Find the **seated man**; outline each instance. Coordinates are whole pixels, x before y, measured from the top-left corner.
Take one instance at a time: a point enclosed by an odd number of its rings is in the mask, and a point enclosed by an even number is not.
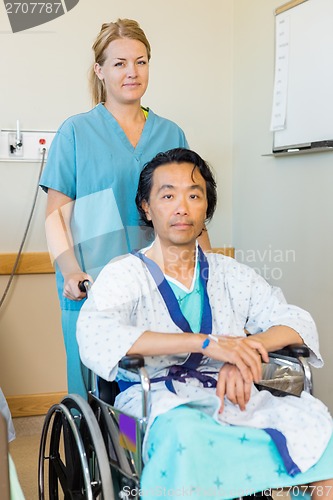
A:
[[[216,185],[209,167],[195,152],[184,149],[176,149],[158,155],[144,167],[140,177],[136,201],[143,223],[154,228],[156,238],[151,246],[113,261],[106,266],[97,279],[79,317],[77,334],[82,362],[105,380],[118,380],[122,391],[115,401],[117,407],[134,416],[140,416],[141,391],[137,375],[118,368],[118,362],[126,354],[142,354],[152,382],[152,408],[144,445],[145,466],[142,477],[143,497],[151,498],[178,493],[196,498],[212,497],[230,498],[270,488],[307,484],[313,497],[333,497],[333,459],[332,420],[324,404],[308,394],[278,398],[265,391],[258,392],[254,385],[261,378],[261,360],[267,361],[269,352],[294,343],[306,344],[311,351],[310,362],[317,366],[322,365],[316,328],[310,315],[298,307],[286,304],[280,290],[273,288],[252,269],[222,255],[203,253],[196,241],[206,223],[213,215],[216,203]]]

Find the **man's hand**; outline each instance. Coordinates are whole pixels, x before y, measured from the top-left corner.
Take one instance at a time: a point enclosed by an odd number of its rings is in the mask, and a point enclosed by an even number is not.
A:
[[[257,382],[261,379],[262,371],[262,361],[268,362],[268,354],[266,350],[259,341],[244,337],[222,336],[215,336],[218,338],[218,342],[210,341],[209,346],[201,351],[201,353],[213,359],[226,362],[236,366],[245,382],[251,385],[253,381]]]
[[[66,274],[64,277],[64,284],[63,295],[67,298],[71,300],[78,301],[82,300],[86,297],[86,293],[81,291],[78,286],[78,283],[81,281],[87,280],[93,284],[93,280],[91,276],[83,272],[76,273]]]
[[[225,395],[234,405],[238,404],[240,408],[243,412],[250,398],[253,380],[244,380],[238,368],[234,365],[227,363],[222,366],[219,373],[216,390],[216,393],[222,402],[218,413],[222,413],[224,409],[224,399]]]

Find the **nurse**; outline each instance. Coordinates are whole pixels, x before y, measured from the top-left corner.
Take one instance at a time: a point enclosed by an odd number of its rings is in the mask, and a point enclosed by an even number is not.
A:
[[[142,29],[135,20],[119,19],[115,22],[103,24],[93,46],[95,61],[91,69],[90,80],[94,109],[68,118],[60,127],[53,141],[40,185],[47,193],[46,233],[50,254],[56,266],[56,279],[62,314],[62,325],[67,357],[67,371],[68,391],[86,397],[87,393],[81,366],[76,339],[76,326],[77,318],[86,294],[78,288],[78,283],[86,279],[94,281],[102,267],[116,256],[146,245],[152,237],[151,232],[140,227],[135,204],[135,194],[139,176],[144,164],[159,152],[178,147],[189,147],[184,133],[174,122],[156,115],[151,109],[141,106],[141,100],[148,86],[151,47]],[[205,248],[209,248],[208,234],[204,230],[200,244]]]

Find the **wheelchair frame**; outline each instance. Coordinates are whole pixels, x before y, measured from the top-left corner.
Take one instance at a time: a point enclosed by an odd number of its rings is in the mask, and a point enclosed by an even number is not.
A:
[[[144,366],[143,356],[126,356],[119,364],[122,368],[139,373],[142,389],[142,418],[137,419],[112,407],[117,392],[114,383],[103,381],[92,374],[91,389],[88,402],[78,395],[68,395],[58,404],[52,406],[46,415],[40,444],[38,474],[39,500],[57,500],[61,498],[68,500],[92,500],[96,499],[112,500],[118,498],[134,499],[140,496],[140,480],[142,469],[141,449],[150,409],[150,381]],[[312,380],[311,371],[306,358],[310,356],[307,346],[287,346],[289,347],[269,355],[274,361],[298,363],[304,375],[304,390],[312,393]],[[271,389],[260,383],[259,389]],[[254,492],[252,496],[259,496]]]

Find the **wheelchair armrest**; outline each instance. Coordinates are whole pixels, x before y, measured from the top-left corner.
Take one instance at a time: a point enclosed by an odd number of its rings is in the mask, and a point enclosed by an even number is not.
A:
[[[142,389],[142,414],[144,419],[147,419],[150,411],[150,380],[147,372],[144,366],[144,356],[137,354],[124,356],[119,362],[119,367],[127,370],[136,372],[139,376]]]
[[[136,354],[134,355],[128,355],[123,357],[119,362],[119,367],[129,371],[133,371],[139,375],[141,387],[142,387],[142,410],[143,418],[147,418],[150,410],[150,380],[144,365],[144,357]],[[97,386],[99,398],[108,404],[113,405],[116,397],[120,391],[117,382],[113,381],[107,381],[97,376]]]
[[[125,369],[125,370],[136,371],[140,368],[144,367],[144,357],[138,354],[132,354],[134,355],[129,355],[125,356],[121,359],[119,363],[119,367]]]
[[[296,344],[291,344],[279,350],[274,352],[273,354],[284,356],[288,356],[296,358],[302,357],[307,358],[310,356],[310,352],[308,347],[306,345]]]

